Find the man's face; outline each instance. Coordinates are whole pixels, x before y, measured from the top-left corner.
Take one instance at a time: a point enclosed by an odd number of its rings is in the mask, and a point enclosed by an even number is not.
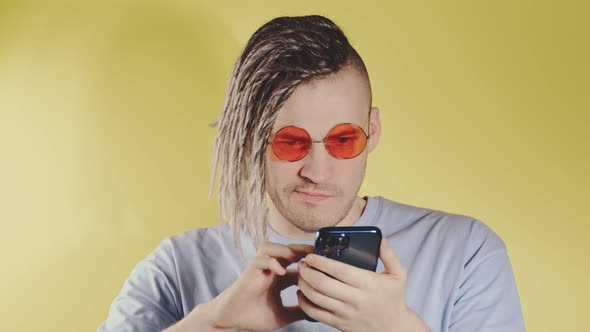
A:
[[[274,154],[269,143],[266,156],[266,189],[271,199],[271,209],[276,208],[282,217],[278,222],[287,222],[305,232],[314,232],[322,227],[337,225],[350,213],[356,198],[365,173],[368,152],[375,148],[379,134],[379,115],[377,109],[373,109],[369,124],[370,92],[366,79],[355,69],[348,67],[335,74],[299,85],[277,114],[277,118],[272,130],[272,135],[285,126],[294,126],[305,129],[314,141],[322,140],[335,125],[345,123],[356,124],[371,136],[364,151],[353,159],[337,159],[330,155],[322,143],[314,143],[306,156],[299,161],[289,162],[278,159]]]

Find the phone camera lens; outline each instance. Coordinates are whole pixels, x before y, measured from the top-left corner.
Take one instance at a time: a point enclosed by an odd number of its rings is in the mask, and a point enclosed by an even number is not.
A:
[[[334,238],[332,237],[328,237],[327,239],[326,237],[324,244],[325,242],[325,246],[333,246],[335,242]]]
[[[342,236],[338,238],[334,247],[338,250],[341,250],[346,249],[349,243],[349,238],[346,236]]]
[[[320,252],[320,254],[324,256],[328,256],[332,254],[333,252],[333,248],[328,246],[323,248],[322,248]]]

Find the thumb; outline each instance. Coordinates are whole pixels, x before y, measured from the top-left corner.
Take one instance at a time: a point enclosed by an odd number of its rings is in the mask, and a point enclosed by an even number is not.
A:
[[[399,258],[395,252],[386,239],[382,239],[380,249],[380,258],[384,265],[385,270],[384,273],[396,276],[401,279],[406,279],[407,271],[405,267],[401,262]]]

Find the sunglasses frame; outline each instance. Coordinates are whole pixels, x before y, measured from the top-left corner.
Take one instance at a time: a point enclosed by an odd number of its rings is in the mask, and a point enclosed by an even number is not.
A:
[[[368,141],[372,135],[366,133],[364,129],[360,126],[354,123],[339,123],[330,128],[326,136],[321,140],[313,140],[310,135],[308,131],[303,128],[291,125],[286,126],[279,129],[272,137],[273,138],[267,142],[271,145],[271,149],[274,155],[280,160],[286,162],[295,162],[304,159],[308,155],[313,143],[323,143],[324,147],[329,154],[336,159],[346,160],[355,158],[359,155],[366,149]],[[343,125],[350,125],[359,128],[366,138],[364,146],[362,150],[358,154],[353,157],[349,158],[344,158],[338,157],[332,154],[332,153],[325,144],[329,137],[331,132],[337,127]],[[285,128],[295,128],[303,130],[307,134],[310,139],[311,143],[305,154],[301,158],[294,160],[284,160],[277,156],[272,148],[272,143],[277,134]]]

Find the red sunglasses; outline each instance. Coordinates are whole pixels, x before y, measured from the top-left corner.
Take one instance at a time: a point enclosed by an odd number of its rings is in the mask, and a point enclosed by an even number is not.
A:
[[[312,143],[323,143],[329,154],[338,159],[350,159],[356,157],[365,149],[367,141],[370,137],[362,128],[354,124],[348,123],[343,123],[333,127],[325,138],[317,141],[313,140],[307,131],[301,128],[293,126],[287,126],[279,129],[270,142],[272,150],[276,157],[284,161],[294,162],[303,159],[308,153],[311,148]]]

